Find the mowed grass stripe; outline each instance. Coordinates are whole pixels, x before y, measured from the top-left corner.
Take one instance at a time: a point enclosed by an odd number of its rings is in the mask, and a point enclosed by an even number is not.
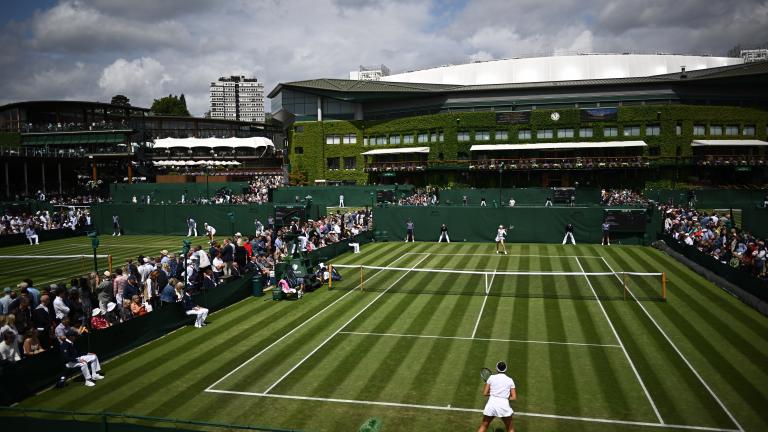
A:
[[[754,378],[749,379],[740,365],[738,349],[731,355],[734,345],[742,346],[751,344],[737,335],[738,332],[729,332],[731,337],[722,339],[718,336],[720,330],[713,328],[709,322],[713,319],[712,312],[717,306],[708,308],[700,304],[698,299],[688,293],[688,290],[679,290],[678,297],[689,310],[684,316],[678,308],[671,307],[658,309],[668,322],[675,323],[677,330],[683,333],[692,342],[689,346],[695,350],[694,362],[688,358],[697,369],[704,364],[708,371],[707,375],[711,377],[709,381],[713,378],[718,382],[720,387],[729,387],[737,402],[725,405],[730,409],[748,405],[753,412],[760,413],[764,408],[764,391],[756,385],[755,373],[765,376],[765,372],[759,371],[749,374]],[[718,424],[729,425],[733,424],[722,409],[687,368],[675,353],[676,360],[691,378],[689,388],[698,390],[704,402],[713,407],[714,414],[721,414],[717,418]],[[645,257],[628,250],[613,257],[618,262],[627,259],[634,259],[646,265],[651,264]],[[747,361],[745,367],[754,371],[754,363]],[[719,321],[720,328],[728,328],[728,323]],[[764,417],[761,422],[768,424]],[[715,317],[715,323],[720,319]],[[731,367],[721,367],[726,364]],[[738,316],[731,319],[738,320]]]
[[[625,345],[659,410],[663,419],[669,423],[730,428],[734,426],[726,414],[709,395],[696,377],[692,374],[633,299],[626,302],[606,302],[607,307],[617,329],[624,337]],[[613,269],[638,269],[636,261],[626,256],[624,250],[616,250],[611,254],[618,266]],[[686,319],[680,316],[677,326],[686,326]],[[680,397],[681,393],[686,393],[686,397]]]

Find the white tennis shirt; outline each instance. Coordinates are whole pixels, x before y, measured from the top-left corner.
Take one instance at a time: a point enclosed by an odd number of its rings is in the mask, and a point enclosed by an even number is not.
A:
[[[515,384],[513,380],[509,377],[502,373],[498,373],[490,377],[487,382],[490,386],[490,396],[506,399],[509,398],[511,389],[515,388]]]

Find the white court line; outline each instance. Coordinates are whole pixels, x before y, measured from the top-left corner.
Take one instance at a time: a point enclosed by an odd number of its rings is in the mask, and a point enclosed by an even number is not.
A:
[[[641,308],[646,315],[663,336],[698,379],[728,416],[738,429],[738,431],[744,432],[744,429],[708,384],[704,380],[703,378],[687,359],[662,328],[647,310],[643,304],[634,295],[631,290],[628,290],[630,294],[635,301]],[[611,271],[614,270],[603,256],[602,260]],[[617,277],[621,283],[621,278]]]
[[[290,331],[268,346],[257,353],[208,387],[205,391],[213,391],[211,389],[249,363],[280,342],[308,323],[328,309],[352,293],[356,292],[356,288],[349,291],[305,321]],[[367,279],[369,280],[381,273],[381,270]],[[393,263],[406,255],[402,255],[393,261]]]
[[[601,302],[585,271],[578,258],[575,259],[596,299],[600,308],[602,311],[613,333],[625,355],[630,365],[632,370],[635,375],[652,407],[654,412],[660,423],[665,424],[652,398],[629,355],[619,335]]]
[[[380,333],[368,332],[348,332],[342,331],[338,333],[341,334],[372,336],[401,337],[417,338],[440,339],[462,340],[477,341],[486,341],[512,343],[548,344],[557,345],[568,345],[594,347],[602,347],[621,348],[621,345],[609,344],[581,343],[573,342],[542,341],[536,340],[503,339],[497,338],[480,338],[470,337],[448,336],[427,335],[409,334]]]
[[[491,278],[490,284],[488,281],[488,276],[486,272],[485,279],[486,281],[485,294],[475,325],[471,337],[474,338],[476,334],[488,297],[493,280],[494,275],[495,277],[495,271]]]
[[[206,390],[206,392],[225,394],[276,398],[283,399],[341,403],[385,406],[401,408],[421,409],[473,413],[481,413],[481,409],[455,407],[399,403],[361,400],[284,395],[237,391],[215,390]],[[600,418],[581,417],[516,411],[514,416],[534,417],[561,420],[566,420],[595,423],[661,428],[668,429],[679,429],[718,432],[739,432],[738,430],[700,426],[681,425],[619,420]]]
[[[515,257],[535,257],[558,258],[591,258],[598,259],[602,258],[601,256],[581,255],[546,255],[524,254],[495,254],[481,253],[477,254],[465,253],[430,253],[430,255],[437,256],[482,256]],[[405,255],[414,254],[419,254],[417,253],[406,252]]]
[[[283,380],[326,344],[342,330],[380,298],[387,293],[387,291],[393,287],[409,273],[407,271],[397,279],[386,289],[377,296],[345,323],[337,330],[296,364],[268,388],[263,393],[268,393]],[[415,268],[423,261],[430,255],[426,255],[411,268]]]

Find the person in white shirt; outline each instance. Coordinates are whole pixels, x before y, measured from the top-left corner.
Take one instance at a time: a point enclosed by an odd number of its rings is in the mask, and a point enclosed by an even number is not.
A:
[[[63,318],[69,314],[70,308],[65,304],[64,297],[66,294],[66,289],[60,288],[55,299],[53,303],[56,319],[60,322]]]
[[[345,195],[341,194],[339,196],[339,206],[340,208],[344,208],[345,207],[344,202],[344,196]]]
[[[514,207],[516,203],[515,199],[511,197],[510,197],[508,205],[510,207]]]
[[[2,342],[0,342],[0,360],[11,362],[16,362],[21,360],[18,348],[18,343],[16,335],[10,331],[6,331],[2,333]]]
[[[506,255],[507,253],[505,246],[505,239],[507,232],[503,225],[500,225],[497,231],[497,236],[495,237],[496,247],[496,253],[502,253]]]
[[[187,237],[194,235],[196,238],[198,235],[197,226],[196,221],[192,218],[191,217],[187,219],[188,231]]]
[[[211,226],[206,223],[204,223],[204,227],[206,232],[206,234],[209,238],[210,241],[213,241],[214,236],[216,232],[216,229],[212,226]]]
[[[30,245],[39,245],[39,237],[35,230],[33,226],[32,227],[31,225],[26,228],[25,233],[27,238],[30,243]]]
[[[496,368],[499,373],[491,376],[484,385],[483,392],[483,396],[488,396],[488,400],[483,411],[483,420],[477,432],[485,432],[494,418],[499,416],[505,425],[507,432],[514,432],[513,416],[514,412],[510,406],[509,401],[516,401],[516,388],[513,379],[506,375],[507,366],[505,362],[501,361],[496,364]]]

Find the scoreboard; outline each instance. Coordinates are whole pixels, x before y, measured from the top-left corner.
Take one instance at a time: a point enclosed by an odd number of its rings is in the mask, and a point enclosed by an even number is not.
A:
[[[604,212],[604,218],[606,222],[610,224],[611,228],[610,227],[611,232],[617,232],[634,233],[645,232],[648,219],[646,210],[642,209],[606,209]]]

